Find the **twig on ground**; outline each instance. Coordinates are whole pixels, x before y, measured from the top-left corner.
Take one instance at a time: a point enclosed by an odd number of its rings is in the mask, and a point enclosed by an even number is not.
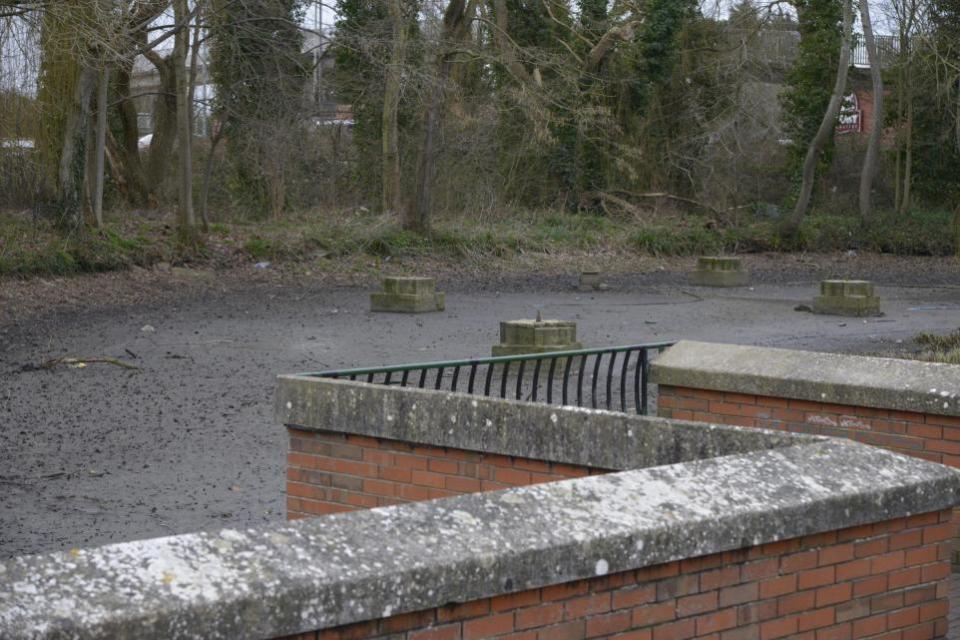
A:
[[[0,484],[25,484],[33,481],[51,479],[57,478],[66,475],[66,472],[58,472],[32,477],[0,476]]]
[[[141,367],[110,357],[68,357],[64,356],[45,361],[39,365],[39,368],[49,369],[61,364],[75,366],[80,365],[84,366],[88,364],[99,363],[111,364],[120,367],[131,370],[139,370]]]

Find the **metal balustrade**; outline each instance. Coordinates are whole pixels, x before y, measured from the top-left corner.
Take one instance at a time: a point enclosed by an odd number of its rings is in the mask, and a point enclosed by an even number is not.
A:
[[[376,384],[435,389],[552,404],[569,405],[647,414],[649,407],[648,371],[651,356],[671,346],[672,341],[611,347],[481,358],[323,371],[304,374],[308,376],[359,381]]]

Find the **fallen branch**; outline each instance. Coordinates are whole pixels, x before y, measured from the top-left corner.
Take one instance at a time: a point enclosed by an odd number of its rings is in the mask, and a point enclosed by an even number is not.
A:
[[[607,192],[586,192],[581,199],[581,207],[583,208],[584,204],[592,200],[599,201],[601,206],[608,215],[612,214],[607,206],[608,202],[618,206],[638,218],[643,215],[643,211],[635,205],[624,199]]]
[[[641,193],[637,193],[626,191],[617,191],[620,193],[637,198],[664,199],[695,206],[705,210],[709,212],[722,221],[726,222],[725,216],[723,212],[705,203],[693,199],[664,192]]]
[[[100,363],[111,364],[123,368],[131,370],[139,370],[140,368],[132,364],[110,357],[67,357],[65,356],[52,359],[39,364],[39,368],[50,369],[61,364],[73,366]]]

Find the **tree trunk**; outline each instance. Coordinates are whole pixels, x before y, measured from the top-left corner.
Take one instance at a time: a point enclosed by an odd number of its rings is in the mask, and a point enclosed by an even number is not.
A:
[[[190,83],[186,60],[189,47],[190,31],[188,25],[184,24],[188,14],[187,0],[174,0],[175,21],[181,25],[175,36],[175,42],[172,56],[176,75],[176,115],[178,150],[178,175],[179,197],[177,213],[177,220],[180,234],[187,238],[193,237],[195,229],[195,219],[192,201],[192,156],[191,151],[192,135],[191,126]]]
[[[809,207],[814,183],[816,165],[823,148],[830,139],[836,126],[848,75],[852,32],[852,0],[844,0],[843,13],[843,34],[836,79],[832,94],[823,118],[817,131],[808,148],[803,165],[801,189],[793,212],[787,222],[787,231],[791,232],[796,230]]]
[[[113,82],[117,103],[117,113],[120,122],[121,134],[115,151],[128,189],[127,196],[131,203],[137,206],[149,206],[149,192],[139,150],[139,130],[138,115],[134,101],[130,97],[130,78],[133,62],[132,61],[125,61],[114,69]]]
[[[109,69],[105,64],[99,74],[99,82],[97,100],[97,117],[95,159],[95,180],[93,192],[93,211],[94,219],[96,227],[103,227],[103,200],[105,176],[105,152],[107,121],[107,104],[109,80]]]
[[[178,77],[173,55],[164,58],[153,52],[147,56],[157,69],[160,83],[159,94],[154,104],[152,137],[148,152],[146,166],[146,182],[151,192],[156,192],[168,175],[178,128],[177,111],[177,81]]]
[[[872,190],[877,168],[877,160],[884,127],[884,90],[881,72],[881,65],[873,32],[869,9],[869,0],[860,0],[860,8],[861,20],[870,66],[874,104],[873,119],[873,127],[870,134],[861,173],[859,192],[859,205],[861,220],[865,221],[872,215]]]
[[[425,115],[424,136],[418,168],[415,196],[404,217],[403,228],[421,233],[428,230],[432,204],[432,195],[436,164],[437,138],[444,106],[445,91],[453,63],[452,54],[446,50],[452,42],[460,40],[469,29],[469,18],[476,6],[474,0],[450,0],[445,12],[435,60],[436,74],[427,102]]]
[[[285,179],[285,164],[283,151],[270,142],[267,147],[267,153],[264,159],[264,171],[271,217],[276,220],[282,218],[285,207],[286,184]]]
[[[954,217],[953,221],[954,227],[955,251],[955,257],[960,258],[960,205],[957,205],[954,210]]]
[[[60,224],[69,229],[80,229],[83,224],[83,197],[87,167],[87,140],[91,118],[91,104],[97,81],[97,70],[87,66],[80,66],[73,99],[66,120],[58,170],[57,188],[59,203],[58,217]]]
[[[913,143],[913,122],[914,116],[913,111],[912,82],[908,84],[908,91],[906,133],[905,165],[904,169],[902,194],[901,201],[901,213],[905,212],[910,206],[912,177]]]
[[[209,212],[208,207],[209,187],[211,179],[213,163],[215,159],[215,155],[216,149],[222,137],[222,127],[218,127],[211,141],[204,168],[203,181],[201,187],[200,213],[203,224],[204,231],[209,231]]]
[[[902,195],[905,134],[904,130],[905,110],[905,94],[908,75],[906,67],[907,61],[907,39],[905,27],[901,20],[898,39],[899,45],[897,71],[896,140],[895,165],[895,184],[894,209],[897,213],[902,211]]]
[[[202,39],[202,31],[204,0],[196,0],[197,6],[193,36],[193,43],[190,56],[189,77],[189,87],[187,104],[189,108],[191,133],[193,128],[193,111],[199,63],[199,56]],[[200,215],[201,226],[204,233],[209,233],[209,219],[207,213],[206,193],[204,192]],[[192,177],[191,179],[191,192],[192,190]],[[202,189],[206,189],[206,183]]]
[[[384,212],[400,212],[402,207],[401,196],[401,171],[398,136],[398,114],[400,97],[402,68],[405,60],[406,40],[406,30],[400,0],[387,0],[392,26],[393,43],[389,65],[386,69],[382,121],[382,208]]]

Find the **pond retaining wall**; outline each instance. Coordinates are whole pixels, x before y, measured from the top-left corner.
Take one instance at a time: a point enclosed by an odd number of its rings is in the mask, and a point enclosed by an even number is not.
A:
[[[811,352],[760,347],[681,341],[664,353],[651,367],[651,380],[659,386],[658,415],[665,417],[846,438],[960,469],[960,366],[900,359]],[[958,537],[954,561],[960,560],[960,541]]]
[[[18,558],[0,564],[0,638],[403,638],[407,640],[489,638],[533,639],[594,638],[765,640],[777,638],[932,638],[946,635],[949,601],[949,511],[960,499],[960,479],[953,469],[857,443],[812,435],[713,425],[298,376],[284,376],[277,397],[277,416],[291,433],[289,491],[293,521],[240,530],[228,529]],[[349,509],[355,511],[310,517],[315,511]]]

